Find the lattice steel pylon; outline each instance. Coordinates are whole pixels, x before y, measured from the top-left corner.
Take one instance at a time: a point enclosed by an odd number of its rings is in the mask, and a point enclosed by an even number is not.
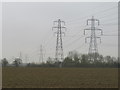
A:
[[[40,45],[40,54],[39,59],[39,63],[43,63],[43,56],[44,58],[43,53],[43,47],[44,46]]]
[[[94,16],[92,16],[92,19],[88,19],[87,22],[87,24],[88,26],[90,21],[91,23],[91,27],[90,28],[84,29],[84,34],[85,36],[85,31],[87,30],[91,30],[91,35],[85,38],[85,42],[87,42],[87,38],[90,38],[89,48],[89,52],[88,53],[90,57],[89,56],[89,60],[94,61],[95,61],[97,57],[96,56],[98,53],[97,40],[98,37],[100,39],[100,44],[101,42],[101,37],[99,37],[96,35],[96,30],[97,30],[101,31],[101,35],[103,35],[103,33],[102,29],[97,28],[95,27],[96,21],[99,27],[100,22],[99,24],[99,20],[94,18]]]
[[[56,28],[57,30],[58,31],[54,32],[57,36],[56,47],[55,58],[56,62],[62,62],[64,58],[63,52],[63,48],[62,35],[64,34],[65,37],[65,32],[62,32],[63,27],[66,31],[65,22],[60,20],[59,18],[57,21],[54,21],[54,25],[58,25],[53,27],[52,26],[52,30]],[[60,64],[60,68],[61,66],[63,64]]]

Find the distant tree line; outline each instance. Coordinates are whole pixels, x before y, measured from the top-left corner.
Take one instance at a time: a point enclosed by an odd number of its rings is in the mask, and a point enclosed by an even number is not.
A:
[[[119,62],[119,58],[117,58],[109,56],[104,56],[97,53],[95,55],[87,54],[80,54],[76,51],[71,51],[64,59],[61,63],[61,61],[58,61],[49,57],[48,58],[46,62],[39,64],[31,63],[27,63],[26,65],[22,65],[25,63],[22,63],[22,60],[20,58],[16,58],[11,65],[9,63],[7,59],[5,58],[4,57],[1,61],[1,63],[3,67],[9,66],[22,67],[20,66],[31,67],[116,67],[116,68],[120,66]],[[91,56],[91,60],[90,58]]]

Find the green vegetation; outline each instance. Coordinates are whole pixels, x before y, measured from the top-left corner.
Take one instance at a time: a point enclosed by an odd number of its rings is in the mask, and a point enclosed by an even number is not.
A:
[[[117,58],[109,56],[104,56],[97,53],[93,54],[80,54],[76,51],[71,51],[61,62],[58,60],[54,59],[50,57],[48,57],[47,61],[43,63],[39,64],[32,63],[30,62],[25,65],[27,67],[88,67],[86,68],[91,67],[99,67],[104,68],[102,67],[107,68],[109,67],[114,68],[118,68],[119,64],[119,58]],[[22,59],[18,58],[15,58],[15,61],[14,59],[12,64],[9,64],[8,60],[5,58],[3,59],[2,60],[2,65],[3,67],[10,66],[14,66],[19,67],[23,65],[25,63],[22,63]]]

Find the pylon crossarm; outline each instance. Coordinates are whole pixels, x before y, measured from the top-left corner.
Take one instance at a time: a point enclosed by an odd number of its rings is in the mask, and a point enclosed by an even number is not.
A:
[[[59,28],[57,27],[52,27],[52,31],[53,30],[56,28]]]
[[[100,39],[100,44],[101,42],[101,37],[95,37],[99,39]]]
[[[65,32],[61,32],[63,33],[61,34],[65,36]]]
[[[58,33],[56,32],[54,32],[53,35],[54,36]]]
[[[103,35],[103,33],[102,29],[95,28],[95,30],[97,30],[101,31],[101,35]]]
[[[54,21],[53,24],[56,25],[54,24],[59,22],[58,21]]]
[[[98,22],[98,25],[100,25],[100,23],[98,19],[96,19],[94,20]]]
[[[63,26],[60,28],[64,28],[65,31],[67,31],[67,28]]]
[[[91,37],[85,37],[85,43],[87,43],[87,39]]]
[[[65,22],[64,21],[60,21],[64,24],[65,26]]]
[[[88,30],[92,30],[88,28],[89,29],[84,29],[84,34],[85,36],[85,31]]]
[[[67,27],[61,26],[61,28],[65,28]]]
[[[87,25],[89,25],[89,21],[91,21],[91,19],[88,19],[87,21]]]

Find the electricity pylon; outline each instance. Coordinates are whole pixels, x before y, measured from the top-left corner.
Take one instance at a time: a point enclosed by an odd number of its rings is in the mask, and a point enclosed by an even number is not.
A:
[[[54,33],[57,35],[56,47],[55,58],[56,62],[60,62],[60,64],[61,62],[60,67],[62,67],[62,62],[64,58],[63,52],[63,48],[62,37],[63,33],[65,37],[65,32],[62,32],[63,27],[66,31],[65,22],[60,20],[59,18],[57,21],[54,21],[54,25],[57,25],[51,28],[53,29],[51,30],[56,29],[58,30]]]
[[[84,29],[84,34],[85,36],[85,31],[88,30],[92,31],[91,32],[91,35],[85,38],[85,42],[87,42],[87,38],[90,38],[89,48],[89,52],[88,53],[90,57],[88,58],[92,61],[94,61],[98,58],[96,56],[98,53],[97,40],[99,38],[100,40],[100,44],[101,42],[101,37],[99,37],[96,35],[96,30],[97,30],[101,31],[101,35],[103,35],[103,33],[102,29],[96,28],[95,25],[97,23],[99,27],[100,22],[99,24],[99,20],[94,18],[94,16],[92,16],[92,19],[88,19],[87,21],[87,25],[91,24],[90,25],[92,26],[90,28]],[[91,23],[89,23],[90,21]]]
[[[28,55],[26,53],[25,58],[25,62],[27,65],[28,61]]]
[[[22,59],[22,52],[20,52],[19,55],[19,59],[23,60]]]
[[[39,63],[43,63],[43,47],[44,46],[40,45],[40,54],[39,59]]]

